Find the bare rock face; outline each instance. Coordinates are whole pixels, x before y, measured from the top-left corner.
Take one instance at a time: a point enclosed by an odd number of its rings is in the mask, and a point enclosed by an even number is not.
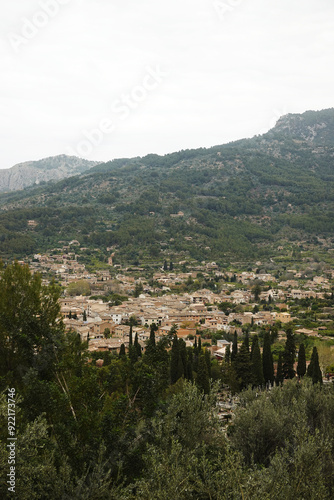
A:
[[[284,137],[288,137],[292,139],[302,140],[310,144],[334,147],[334,109],[330,108],[322,111],[308,111],[302,114],[288,114],[281,117],[277,122],[275,127],[268,132],[267,137],[269,137],[275,134],[280,134]]]
[[[90,161],[72,156],[61,155],[47,158],[37,161],[24,162],[16,165],[11,168],[0,170],[0,192],[21,190],[27,187],[40,184],[42,182],[47,182],[51,180],[61,180],[65,178],[83,173],[99,163],[99,162]]]

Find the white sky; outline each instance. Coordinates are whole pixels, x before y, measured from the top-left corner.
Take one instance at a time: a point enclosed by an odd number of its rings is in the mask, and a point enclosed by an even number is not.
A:
[[[8,168],[17,163],[65,153],[103,161],[119,157],[130,157],[152,153],[162,154],[188,148],[208,147],[265,132],[274,125],[280,115],[290,112],[301,112],[334,107],[334,0],[171,0],[165,2],[154,0],[17,0],[4,2],[0,22],[0,50],[2,74],[0,81],[0,121],[1,145],[0,168]],[[156,70],[163,75],[154,79],[150,75]]]

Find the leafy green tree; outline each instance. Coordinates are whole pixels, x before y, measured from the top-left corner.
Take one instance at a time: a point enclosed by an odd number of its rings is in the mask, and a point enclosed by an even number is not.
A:
[[[135,284],[134,297],[136,298],[140,297],[139,296],[143,291],[143,284],[140,282]]]
[[[273,384],[274,380],[274,375],[273,358],[271,350],[270,334],[269,332],[265,332],[263,344],[263,353],[262,357],[263,369],[263,374],[265,383],[268,384],[268,383]]]
[[[318,383],[322,384],[323,380],[322,379],[322,374],[319,363],[318,352],[316,347],[313,347],[313,349],[310,363],[307,369],[307,376],[311,378],[314,384]]]
[[[294,362],[295,364],[295,350],[296,352],[294,336],[291,328],[288,328],[286,332],[287,337],[284,350],[283,357],[283,373],[285,379],[291,379],[295,377]]]
[[[91,288],[89,282],[86,280],[79,280],[77,281],[69,284],[67,288],[67,294],[71,296],[81,295],[85,296],[89,296],[91,293]]]
[[[0,376],[9,381],[13,378],[13,380],[19,382],[27,370],[32,367],[36,368],[42,377],[50,377],[56,360],[56,350],[60,345],[63,339],[64,328],[60,315],[59,297],[60,293],[54,284],[47,287],[43,286],[41,276],[37,274],[31,275],[28,266],[22,266],[16,263],[0,269]]]
[[[297,374],[299,378],[301,378],[305,375],[306,371],[306,362],[305,347],[303,343],[301,343],[299,349],[298,355]]]
[[[253,292],[255,302],[257,302],[259,300],[262,289],[261,287],[258,283],[254,285],[252,289],[252,294]]]
[[[110,330],[109,328],[105,328],[103,334],[106,339],[110,337]]]

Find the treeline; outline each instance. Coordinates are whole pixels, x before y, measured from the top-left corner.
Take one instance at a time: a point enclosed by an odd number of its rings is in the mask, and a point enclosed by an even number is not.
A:
[[[306,361],[305,346],[303,342],[299,345],[298,356],[294,335],[291,328],[287,328],[286,333],[286,340],[283,352],[279,352],[277,365],[275,370],[271,345],[276,337],[275,326],[272,331],[265,331],[263,337],[262,354],[260,348],[260,344],[258,335],[253,335],[251,345],[247,331],[243,340],[242,344],[238,346],[238,341],[237,332],[234,333],[232,349],[227,345],[224,362],[222,368],[222,380],[229,385],[230,389],[235,392],[251,387],[256,388],[272,386],[275,384],[279,386],[283,384],[284,380],[293,379],[298,376],[299,381],[305,376],[310,378],[313,383],[318,383],[322,384],[322,374],[319,363],[317,348],[313,347],[310,364],[306,368]],[[298,360],[296,370],[295,365],[296,356]]]

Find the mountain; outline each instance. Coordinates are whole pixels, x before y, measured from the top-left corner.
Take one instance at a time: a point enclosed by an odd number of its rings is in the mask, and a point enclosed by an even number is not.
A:
[[[295,259],[330,259],[334,238],[334,109],[319,111],[309,111],[300,115],[290,114],[279,119],[275,127],[266,134],[206,149],[186,150],[162,156],[151,154],[141,158],[120,159],[94,166],[87,172],[58,182],[0,196],[0,255],[12,257],[56,246],[59,241],[78,240],[87,250],[100,249],[99,259],[104,262],[107,258],[107,248],[112,247],[115,252],[116,261],[126,263],[146,263],[168,259],[215,261],[223,265],[230,261],[278,260],[290,262]],[[33,229],[27,225],[29,219],[37,223]]]
[[[0,170],[0,192],[9,191],[20,190],[33,185],[52,180],[60,180],[78,174],[85,172],[98,163],[79,158],[72,156],[60,155],[47,158],[37,161],[30,161],[18,164],[8,169]]]
[[[287,114],[279,119],[274,129],[269,132],[268,137],[280,134],[285,137],[305,141],[310,144],[322,146],[334,146],[334,108],[318,111],[308,111],[302,114]]]

